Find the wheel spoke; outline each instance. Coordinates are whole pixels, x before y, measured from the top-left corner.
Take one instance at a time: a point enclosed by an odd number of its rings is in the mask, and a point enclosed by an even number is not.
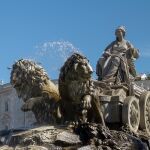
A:
[[[137,98],[133,96],[129,96],[125,99],[125,103],[123,105],[123,112],[122,110],[123,114],[122,113],[123,117],[123,122],[124,124],[128,124],[130,130],[134,132],[136,132],[138,130],[140,118],[139,112],[140,112],[139,108],[139,104],[137,99],[135,99]]]
[[[130,114],[130,118],[131,122],[130,120],[132,127],[136,127],[138,125],[139,117],[139,113],[137,112],[139,112],[137,104],[134,100],[131,104],[130,111],[129,110]]]

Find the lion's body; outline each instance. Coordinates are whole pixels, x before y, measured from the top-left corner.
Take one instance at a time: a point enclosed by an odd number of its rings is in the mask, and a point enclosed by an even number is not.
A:
[[[39,123],[45,123],[50,122],[52,121],[52,117],[51,110],[53,106],[53,103],[55,103],[60,100],[59,92],[57,86],[52,83],[49,78],[47,74],[43,68],[34,62],[30,60],[20,59],[22,60],[17,61],[13,66],[11,74],[11,83],[14,87],[16,90],[18,95],[25,103],[22,108],[25,111],[32,110],[35,115],[36,118]]]
[[[96,103],[99,101],[96,101],[98,97],[100,93],[100,88],[98,88],[94,87],[93,81],[91,79],[92,69],[86,57],[83,56],[77,53],[75,53],[69,58],[67,60],[61,70],[59,78],[59,89],[62,100],[63,109],[63,113],[66,121],[73,121],[78,120],[78,119],[83,117],[83,109],[84,109],[82,105],[84,101],[87,97],[92,99],[92,107],[89,109],[88,110],[87,119],[91,119],[89,121],[98,115],[97,112],[100,108],[98,108],[99,104],[95,104],[95,101]],[[92,110],[96,108],[98,110]]]

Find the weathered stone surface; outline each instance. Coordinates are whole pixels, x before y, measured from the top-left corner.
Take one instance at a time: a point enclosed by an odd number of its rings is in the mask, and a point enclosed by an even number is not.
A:
[[[14,145],[12,146],[18,145],[18,144],[23,146],[32,145],[43,145],[55,143],[54,142],[58,133],[62,132],[62,129],[58,129],[53,126],[42,126],[44,127],[39,127],[32,129],[22,132],[14,134],[11,135],[11,139],[10,140],[9,145]]]
[[[92,145],[96,146],[96,148],[111,149],[109,150],[114,149],[112,150],[116,149],[125,150],[125,149],[130,150],[147,150],[147,148],[143,142],[140,139],[125,132],[120,131],[110,130],[109,129],[98,124],[91,124],[87,123],[89,124],[81,124],[76,127],[78,128],[75,128],[75,132],[79,135],[80,135],[80,138],[84,145]]]
[[[12,147],[7,146],[9,145],[3,145],[5,146],[1,146],[0,149],[1,150],[14,150],[14,148]]]
[[[9,145],[8,147],[5,143],[5,146],[0,147],[0,150],[61,150],[65,149],[70,150],[77,150],[75,149],[82,150],[98,150],[96,149],[103,150],[147,150],[145,143],[143,143],[141,139],[125,132],[121,131],[109,130],[109,129],[98,124],[92,124],[86,123],[88,124],[82,124],[78,125],[74,128],[69,128],[65,126],[46,126],[34,128],[27,131],[23,131],[18,133],[12,133],[12,135],[8,136],[7,144]]]
[[[64,131],[62,132],[57,135],[55,143],[56,143],[60,145],[76,145],[77,143],[77,145],[81,144],[81,142],[79,136],[73,133],[66,131]]]
[[[84,146],[77,149],[79,150],[96,150],[97,148],[94,146],[88,145],[86,146]],[[98,149],[100,150],[101,150],[103,149]]]
[[[25,147],[20,147],[18,146],[14,149],[17,150],[48,150],[48,148],[42,146],[30,145]]]

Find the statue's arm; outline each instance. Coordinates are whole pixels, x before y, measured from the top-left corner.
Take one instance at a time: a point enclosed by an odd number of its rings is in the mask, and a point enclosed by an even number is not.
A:
[[[139,55],[139,49],[135,48],[128,40],[127,43],[128,47],[131,57],[135,59],[139,58],[140,53]]]
[[[113,44],[114,46],[115,41],[114,41],[108,45],[105,49],[103,53],[103,56],[106,57],[110,56],[112,52]]]

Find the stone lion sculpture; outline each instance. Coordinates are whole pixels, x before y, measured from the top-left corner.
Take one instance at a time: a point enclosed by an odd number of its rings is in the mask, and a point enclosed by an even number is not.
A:
[[[98,98],[101,92],[101,88],[97,86],[95,86],[91,77],[93,71],[92,68],[89,63],[88,59],[82,55],[77,53],[75,53],[70,57],[68,58],[62,67],[60,71],[59,80],[59,90],[61,97],[62,101],[62,112],[65,121],[87,121],[91,122],[91,121],[104,123],[103,117],[100,108],[100,104]]]
[[[54,121],[54,114],[56,113],[54,108],[56,104],[60,99],[59,92],[57,86],[52,82],[50,80],[45,70],[39,65],[33,61],[25,59],[21,59],[19,60],[13,64],[11,74],[11,78],[10,76],[11,83],[16,90],[18,97],[22,99],[25,103],[22,107],[23,112],[24,111],[33,111],[33,112],[38,123],[49,123]]]

